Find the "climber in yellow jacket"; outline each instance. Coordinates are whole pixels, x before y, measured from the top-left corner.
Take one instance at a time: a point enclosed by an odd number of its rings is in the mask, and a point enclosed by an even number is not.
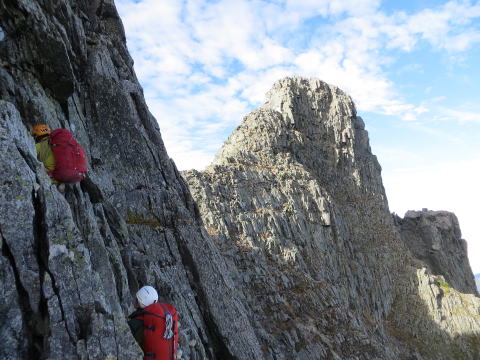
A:
[[[37,159],[43,163],[47,173],[54,171],[55,167],[55,158],[49,142],[51,130],[48,125],[36,125],[33,129],[32,134],[34,137],[36,143]]]
[[[32,134],[35,140],[36,144],[37,159],[43,163],[46,170],[49,175],[55,170],[56,161],[50,144],[50,138],[51,130],[48,125],[41,124],[43,125],[36,125],[33,127]],[[65,185],[59,182],[51,177],[52,183],[56,184],[60,192],[63,192]]]

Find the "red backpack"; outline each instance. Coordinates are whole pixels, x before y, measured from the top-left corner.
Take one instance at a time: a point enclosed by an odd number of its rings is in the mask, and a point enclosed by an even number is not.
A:
[[[85,150],[80,146],[71,132],[65,129],[58,129],[51,132],[50,137],[50,142],[55,159],[55,169],[50,174],[50,176],[59,181],[65,183],[75,183],[83,180],[87,171],[87,164]]]
[[[176,356],[178,344],[178,314],[174,306],[166,303],[154,303],[139,311],[135,318],[143,320],[144,334],[143,343],[142,347],[144,352],[144,360],[176,360]]]

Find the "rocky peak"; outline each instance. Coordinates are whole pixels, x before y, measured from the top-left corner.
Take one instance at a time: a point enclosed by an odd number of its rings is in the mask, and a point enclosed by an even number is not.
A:
[[[285,127],[289,130],[300,134],[314,143],[304,145],[309,150],[318,150],[320,144],[329,140],[338,145],[350,143],[353,135],[354,123],[356,119],[356,111],[351,97],[337,87],[326,83],[318,79],[309,79],[297,77],[283,79],[275,83],[266,95],[266,101],[263,108],[279,112],[284,120]],[[284,124],[277,124],[277,128],[282,129]],[[363,124],[359,122],[360,127],[363,128]]]
[[[227,261],[236,286],[245,296],[245,304],[255,316],[254,325],[266,359],[302,359],[323,358],[346,359],[397,359],[403,357],[421,359],[450,359],[451,351],[446,355],[443,350],[451,348],[467,359],[473,359],[478,348],[469,348],[467,338],[452,343],[448,338],[456,329],[462,333],[471,325],[478,329],[476,298],[462,299],[427,263],[417,263],[396,228],[390,216],[377,160],[371,152],[363,122],[356,114],[351,98],[339,89],[316,79],[297,78],[279,80],[269,92],[265,104],[245,117],[241,125],[234,131],[205,172],[190,171],[183,174],[198,205],[205,228]],[[462,319],[442,315],[464,301],[473,304]],[[414,338],[421,338],[422,347],[415,343]],[[439,350],[430,351],[433,342]]]
[[[350,97],[337,88],[316,79],[286,78],[276,82],[267,94],[267,99],[264,105],[247,116],[244,121],[231,136],[218,155],[215,164],[227,158],[237,156],[243,158],[250,153],[260,152],[281,153],[287,153],[300,156],[304,151],[320,151],[319,144],[324,143],[327,138],[332,137],[332,143],[347,144],[352,137],[352,120],[355,116],[355,110]],[[332,119],[342,119],[336,122]]]
[[[468,255],[467,242],[461,238],[461,233],[457,217],[452,213],[445,211],[433,211],[425,209],[421,211],[408,211],[402,219],[395,215],[395,222],[402,239],[415,257],[423,262],[431,269],[434,274],[443,275],[446,281],[453,287],[459,291],[465,293],[478,294],[473,276],[468,259]]]
[[[351,97],[337,87],[316,79],[295,77],[278,80],[267,94],[267,100],[261,107],[250,113],[231,135],[217,155],[212,166],[237,162],[253,164],[276,164],[294,162],[318,177],[320,182],[332,192],[337,190],[329,185],[340,182],[348,186],[358,186],[383,197],[384,191],[380,175],[381,168],[371,151],[363,120],[357,116]]]

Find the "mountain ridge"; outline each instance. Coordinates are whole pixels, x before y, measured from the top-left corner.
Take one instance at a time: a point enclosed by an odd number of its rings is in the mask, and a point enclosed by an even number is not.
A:
[[[408,219],[391,217],[381,179],[378,161],[371,151],[362,119],[358,117],[350,97],[339,89],[315,79],[295,77],[280,80],[274,84],[264,105],[246,116],[225,143],[210,166],[204,172],[190,171],[182,172],[198,205],[205,227],[228,260],[238,287],[252,299],[260,293],[261,298],[247,304],[263,321],[255,325],[263,341],[281,352],[267,352],[265,358],[290,359],[328,358],[347,354],[368,358],[397,359],[408,349],[409,357],[447,359],[451,356],[450,348],[473,360],[476,350],[459,350],[464,346],[446,341],[446,334],[459,325],[456,318],[447,326],[441,326],[442,312],[462,300],[454,296],[430,308],[424,305],[432,292],[443,296],[442,284],[452,295],[457,293],[441,274],[430,272],[431,264],[422,260],[419,251],[409,251],[407,238],[421,231],[412,227],[410,232],[394,225]],[[356,337],[350,330],[347,340],[338,343],[337,337],[346,334],[327,333],[315,327],[306,335],[301,325],[290,325],[287,331],[297,334],[286,343],[282,340],[283,333],[271,323],[270,309],[277,309],[279,318],[287,323],[295,318],[307,323],[334,323],[333,328],[346,329],[350,316],[357,320]],[[430,227],[432,234],[442,228],[434,243],[450,244],[466,266],[450,279],[464,280],[462,271],[471,272],[455,221],[447,222],[434,218]],[[406,342],[397,348],[395,338],[421,338],[424,343],[445,342],[433,352],[430,347]],[[469,300],[475,302],[476,291],[469,282],[465,289],[471,293]],[[364,343],[362,337],[371,339],[361,355],[355,352]],[[302,292],[291,289],[292,284],[305,283]],[[411,317],[408,303],[415,304],[415,315]],[[316,342],[315,330],[323,334],[323,340]],[[428,237],[420,232],[419,238],[426,242]],[[411,327],[413,323],[424,323],[420,328]],[[301,314],[303,308],[309,309],[309,315]],[[280,294],[272,299],[268,294]],[[245,283],[245,277],[254,283]],[[473,315],[474,307],[467,310]]]
[[[458,293],[453,282],[431,272],[428,264],[415,258],[405,246],[389,212],[376,157],[371,153],[364,125],[348,95],[337,88],[314,79],[290,78],[276,82],[267,105],[247,116],[247,121],[230,138],[230,145],[205,172],[187,172],[184,179],[167,153],[156,121],[148,109],[126,47],[124,30],[113,0],[7,1],[0,3],[0,161],[0,293],[0,336],[5,346],[0,347],[1,359],[139,359],[143,357],[127,326],[126,317],[133,309],[132,296],[145,283],[157,287],[161,300],[175,304],[181,316],[180,345],[181,359],[358,359],[473,359],[478,352],[478,296]],[[88,177],[80,184],[68,185],[64,195],[57,190],[36,158],[35,147],[28,130],[38,122],[71,130],[85,149],[89,163]]]

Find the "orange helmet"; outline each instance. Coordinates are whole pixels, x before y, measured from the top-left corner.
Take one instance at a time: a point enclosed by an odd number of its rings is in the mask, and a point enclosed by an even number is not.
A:
[[[51,130],[48,125],[43,125],[36,125],[34,126],[32,131],[32,135],[36,137],[44,135],[49,135],[51,132]]]

